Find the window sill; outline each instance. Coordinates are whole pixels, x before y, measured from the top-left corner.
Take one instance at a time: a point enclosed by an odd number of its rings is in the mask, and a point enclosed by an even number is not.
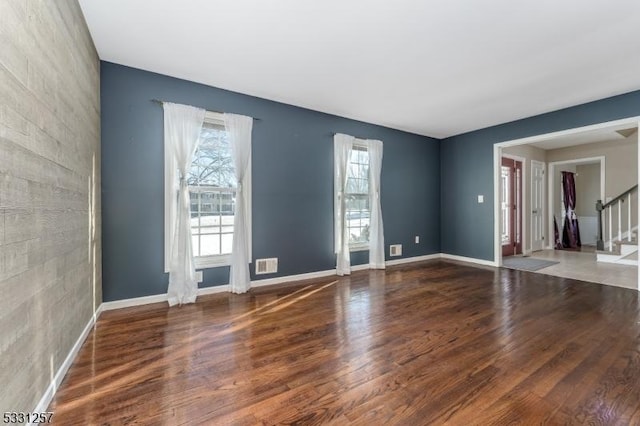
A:
[[[351,245],[350,248],[350,252],[364,251],[368,251],[370,248],[368,242],[367,244],[363,244]]]
[[[218,267],[225,266],[229,266],[231,263],[231,254],[226,254],[224,255],[220,255],[197,257],[194,259],[195,269],[205,269]]]

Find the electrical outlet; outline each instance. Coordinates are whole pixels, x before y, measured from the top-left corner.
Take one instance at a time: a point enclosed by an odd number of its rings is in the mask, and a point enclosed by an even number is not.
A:
[[[415,236],[415,244],[419,244],[420,240],[420,237],[419,236]]]
[[[203,281],[203,271],[196,271],[196,282],[198,283],[202,283]]]
[[[390,256],[401,256],[402,254],[402,245],[400,244],[396,244],[394,245],[390,245]]]

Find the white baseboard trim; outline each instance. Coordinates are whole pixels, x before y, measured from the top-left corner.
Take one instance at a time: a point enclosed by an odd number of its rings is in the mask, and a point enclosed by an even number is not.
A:
[[[94,326],[102,310],[102,305],[94,312],[81,334],[78,338],[61,365],[58,369],[52,381],[48,386],[33,412],[46,412],[48,407],[52,400],[58,388],[61,384],[67,372],[75,360],[79,351],[84,343],[91,330]],[[27,423],[30,425],[34,423]]]
[[[256,280],[251,281],[251,288],[280,284],[293,281],[321,278],[329,276],[336,275],[336,269],[330,269],[332,270],[327,270],[308,273],[271,278]],[[357,270],[356,268],[363,265],[358,265],[351,268],[353,270]]]
[[[143,305],[155,303],[167,302],[168,298],[167,294],[153,295],[108,302],[103,302],[101,306],[102,310],[105,311]],[[329,270],[288,276],[251,281],[252,288],[279,284],[294,281],[318,278],[335,275],[337,271],[333,270]],[[207,295],[221,293],[230,291],[230,285],[221,285],[199,288],[197,295]]]
[[[105,311],[130,307],[156,303],[167,302],[168,298],[168,294],[160,294],[156,295],[153,295],[107,302],[103,302],[101,306],[102,310]],[[200,288],[199,287],[197,292],[198,296],[226,292],[228,292],[230,288],[228,284],[226,285],[222,285]]]
[[[434,254],[425,255],[391,260],[385,262],[386,266],[391,266],[409,263],[411,263],[429,260],[437,259],[441,258],[442,254],[440,253],[436,253]]]
[[[355,265],[351,266],[351,270],[352,272],[357,271],[367,270],[370,269],[369,263],[364,263],[366,264]]]
[[[254,288],[280,284],[296,281],[321,278],[336,275],[336,269],[327,270],[279,277],[256,280],[251,281],[251,287]],[[120,300],[109,302],[103,302],[100,308],[101,311],[106,311],[167,301],[167,294],[154,295]],[[495,266],[492,262],[484,260],[451,255],[439,253],[391,260],[385,262],[385,266],[391,266],[441,258],[445,258],[480,264],[484,265]],[[230,288],[228,284],[209,287],[199,288],[198,295],[205,295],[228,292]],[[369,270],[369,263],[351,266],[351,271]]]
[[[198,296],[203,295],[205,295],[221,293],[230,291],[230,285],[226,284],[227,285],[221,285],[213,286],[209,287],[199,288],[197,292]]]
[[[459,261],[487,266],[497,267],[498,266],[496,262],[487,260],[468,257],[461,256],[442,253],[441,256],[442,259],[454,260]]]
[[[120,300],[102,303],[102,311],[107,311],[111,310],[143,305],[163,302],[167,302],[168,298],[167,294],[157,294],[159,295],[154,295]]]

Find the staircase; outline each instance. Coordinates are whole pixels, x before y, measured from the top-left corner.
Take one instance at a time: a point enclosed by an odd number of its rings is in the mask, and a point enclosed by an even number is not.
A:
[[[612,263],[631,265],[638,265],[637,254],[638,250],[637,237],[636,235],[632,241],[613,241],[613,250],[597,250],[597,262]]]
[[[636,185],[605,204],[599,199],[595,205],[598,212],[598,223],[597,258],[598,262],[632,265],[638,265],[638,253],[637,226],[632,229],[632,203],[634,203],[633,214],[636,214],[638,202],[637,196],[638,186]],[[608,225],[603,232],[603,224]],[[612,232],[617,228],[617,233]]]

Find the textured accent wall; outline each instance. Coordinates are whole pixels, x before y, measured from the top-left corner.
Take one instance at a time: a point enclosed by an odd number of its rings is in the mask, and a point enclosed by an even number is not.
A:
[[[32,411],[50,384],[53,377],[101,302],[100,179],[100,137],[99,60],[77,1],[45,1],[1,0],[0,5],[0,361],[0,411]]]
[[[403,244],[403,257],[439,253],[440,193],[439,140],[309,110],[110,63],[102,62],[101,77],[104,228],[104,301],[166,293],[168,277],[164,272],[163,112],[161,106],[150,101],[157,99],[192,105],[215,111],[231,112],[259,118],[254,124],[252,145],[253,211],[253,258],[279,257],[279,274],[257,276],[267,278],[335,269],[333,238],[333,134],[337,132],[384,141],[384,153],[381,181],[381,201],[384,221],[386,252],[389,244]],[[203,287],[228,283],[228,267],[205,269]],[[367,260],[368,252],[353,252],[352,264],[361,264]],[[420,236],[420,245],[413,242],[416,235]]]

